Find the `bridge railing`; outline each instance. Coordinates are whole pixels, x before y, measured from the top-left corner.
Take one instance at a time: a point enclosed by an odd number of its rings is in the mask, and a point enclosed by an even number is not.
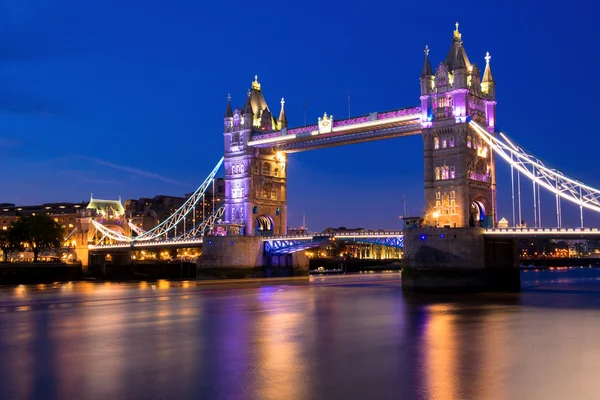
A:
[[[263,241],[280,240],[303,239],[311,239],[314,237],[329,237],[333,238],[340,237],[366,237],[389,236],[399,236],[403,235],[403,231],[382,231],[374,232],[352,231],[347,232],[339,232],[335,233],[327,232],[328,233],[318,232],[295,235],[289,235],[267,236],[263,237]]]
[[[499,233],[508,233],[512,234],[529,233],[577,233],[575,234],[584,233],[600,233],[600,228],[514,228],[511,227],[507,228],[487,228],[484,230],[484,234]]]

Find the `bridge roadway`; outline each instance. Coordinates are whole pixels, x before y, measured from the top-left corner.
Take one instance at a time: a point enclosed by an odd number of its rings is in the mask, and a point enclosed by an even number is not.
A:
[[[351,239],[360,240],[379,240],[382,242],[372,242],[376,244],[386,244],[399,246],[399,242],[395,244],[394,239],[401,241],[403,236],[402,231],[383,231],[381,232],[355,232],[333,233],[313,233],[301,235],[279,236],[267,236],[263,237],[263,242],[268,243],[268,247],[273,248],[281,248],[304,243],[310,248],[315,246],[325,240]],[[92,245],[88,246],[89,250],[98,251],[124,250],[131,249],[170,248],[178,248],[197,247],[201,245],[204,239],[210,240],[210,236],[186,239],[172,239],[156,241],[133,241],[126,243],[120,243],[105,245]]]
[[[381,232],[355,232],[333,233],[309,233],[301,235],[277,236],[264,236],[263,240],[267,245],[267,252],[284,253],[283,249],[293,248],[294,251],[299,251],[314,247],[326,240],[347,240],[351,239],[355,241],[399,247],[403,247],[403,231],[383,231]],[[485,236],[506,238],[529,239],[600,239],[600,228],[487,228],[483,231]],[[205,238],[209,240],[210,236],[196,238],[138,242],[121,243],[105,245],[90,245],[89,249],[96,252],[103,251],[133,249],[169,248],[183,248],[200,246]]]

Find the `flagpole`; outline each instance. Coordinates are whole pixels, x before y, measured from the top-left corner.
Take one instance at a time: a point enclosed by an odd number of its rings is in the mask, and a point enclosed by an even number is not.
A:
[[[348,118],[352,117],[351,116],[350,100],[350,92],[348,92]]]
[[[306,100],[304,103],[304,125],[306,128]]]

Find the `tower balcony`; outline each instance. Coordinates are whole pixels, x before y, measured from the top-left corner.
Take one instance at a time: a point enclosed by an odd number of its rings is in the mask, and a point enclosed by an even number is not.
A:
[[[438,107],[434,109],[435,120],[436,119],[446,119],[451,117],[452,115],[452,108],[448,106],[443,106],[445,107]]]

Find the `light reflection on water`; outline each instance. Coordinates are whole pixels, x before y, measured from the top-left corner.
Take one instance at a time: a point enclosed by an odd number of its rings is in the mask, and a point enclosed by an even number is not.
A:
[[[189,398],[218,399],[401,398],[446,399],[566,398],[595,399],[600,391],[600,381],[596,376],[600,366],[600,269],[562,269],[551,271],[528,271],[523,273],[524,292],[513,294],[488,294],[453,296],[403,296],[398,280],[375,275],[320,278],[307,282],[256,284],[198,284],[194,282],[161,281],[154,283],[78,283],[0,288],[0,399],[24,398]]]

